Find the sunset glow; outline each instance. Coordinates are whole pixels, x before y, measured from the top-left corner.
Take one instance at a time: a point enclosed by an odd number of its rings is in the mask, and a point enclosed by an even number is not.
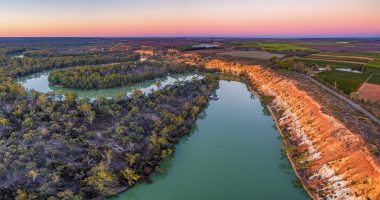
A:
[[[0,2],[0,36],[269,36],[306,35],[380,35],[380,0],[312,0],[308,1],[300,0],[285,1],[281,0],[268,0],[264,1],[248,0],[229,1],[225,0],[206,0],[184,1],[164,0],[160,1],[150,0],[135,1],[129,0],[75,0],[62,1],[56,0],[52,1],[46,0],[5,0]]]

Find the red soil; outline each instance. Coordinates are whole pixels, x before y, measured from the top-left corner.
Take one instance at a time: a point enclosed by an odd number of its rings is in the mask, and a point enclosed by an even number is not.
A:
[[[372,84],[368,83],[364,83],[359,89],[357,93],[360,99],[364,99],[372,101],[379,101],[380,103],[380,85]]]

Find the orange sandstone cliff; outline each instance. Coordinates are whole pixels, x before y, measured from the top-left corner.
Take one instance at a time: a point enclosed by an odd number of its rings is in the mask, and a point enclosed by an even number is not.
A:
[[[226,62],[218,60],[213,60],[205,63],[206,67],[210,69],[217,69],[223,72],[245,76],[251,86],[255,88],[257,92],[264,96],[269,96],[274,98],[268,105],[273,111],[279,127],[283,135],[285,145],[287,149],[289,157],[309,194],[315,199],[380,199],[380,165],[376,159],[371,153],[361,135],[352,132],[337,119],[322,112],[321,107],[315,100],[304,91],[300,90],[293,81],[277,75],[273,72],[257,65],[243,65],[238,63]]]

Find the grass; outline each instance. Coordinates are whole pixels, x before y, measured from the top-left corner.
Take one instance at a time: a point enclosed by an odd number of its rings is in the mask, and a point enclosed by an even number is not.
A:
[[[301,50],[299,51],[305,50],[309,50],[311,49],[307,48],[293,44],[289,43],[258,43],[257,46],[262,48],[263,50],[270,51],[288,51]]]
[[[249,41],[243,41],[239,42],[231,42],[230,44],[235,47],[242,48],[257,48],[258,46],[257,47],[257,42]]]
[[[353,92],[357,91],[357,90],[364,82],[367,79],[371,73],[366,72],[368,73],[360,74],[347,72],[337,71],[330,71],[326,72],[322,72],[317,74],[317,78],[332,85],[336,85],[334,84],[336,83],[337,88],[342,91],[346,94],[348,95]]]
[[[323,54],[327,55],[331,55],[348,56],[359,56],[373,58],[379,56],[379,53],[373,52],[320,52]]]
[[[373,75],[368,81],[368,83],[380,85],[380,75]]]
[[[369,66],[371,65],[380,67],[380,60],[379,58],[373,61],[369,60],[374,58],[380,54],[373,52],[323,52],[316,54],[312,54],[308,56],[304,57],[299,60],[304,61],[305,64],[310,65],[321,65],[319,66],[333,65],[340,68],[351,68],[355,66],[359,66],[364,65]],[[322,59],[320,60],[311,60],[313,59]]]
[[[369,62],[367,66],[371,67],[380,68],[380,56],[379,56],[374,60]]]
[[[368,59],[362,58],[356,58],[344,57],[340,57],[331,55],[330,57],[330,55],[326,56],[317,54],[313,54],[306,57],[307,58],[311,58],[327,60],[345,61],[350,62],[359,62],[368,63],[369,61]]]
[[[303,58],[301,59],[297,59],[297,61],[300,61],[305,63],[306,65],[311,66],[315,65],[322,66],[328,66],[326,65],[334,66],[338,68],[351,68],[357,66],[359,66],[359,64],[348,63],[336,62],[331,61],[313,60],[308,60],[307,58]]]
[[[373,73],[379,75],[380,75],[380,68],[378,67],[367,67],[367,72]]]
[[[237,48],[261,48],[262,50],[269,51],[292,51],[301,50],[299,51],[305,50],[309,50],[311,49],[307,48],[294,44],[290,43],[262,43],[251,41],[243,41],[239,42],[231,42],[231,45]]]

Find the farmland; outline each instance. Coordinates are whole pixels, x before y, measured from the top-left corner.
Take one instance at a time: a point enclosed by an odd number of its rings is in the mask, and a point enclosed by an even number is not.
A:
[[[311,50],[308,48],[302,47],[300,46],[288,43],[258,43],[257,45],[263,49],[263,50],[270,51],[286,51],[303,50]]]
[[[315,60],[304,58],[298,58],[295,60],[301,61],[307,65],[310,66],[327,66],[327,65],[336,67],[337,68],[351,68],[357,66],[357,64],[349,63],[338,62],[334,61],[320,60]]]
[[[380,56],[377,57],[377,58],[368,63],[368,66],[371,67],[380,68]]]
[[[337,56],[321,54],[314,54],[307,56],[307,58],[312,59],[316,59],[329,61],[340,62],[358,64],[367,64],[367,62],[372,60],[372,58],[365,57],[347,56]]]
[[[312,54],[302,58],[299,58],[296,60],[304,62],[307,66],[329,66],[333,68],[349,68],[360,71],[364,71],[364,74],[354,73],[348,72],[336,71],[321,72],[316,75],[318,79],[328,83],[329,84],[334,86],[336,85],[337,89],[342,91],[348,95],[357,90],[368,78],[372,74],[374,74],[373,78],[369,79],[368,82],[371,83],[379,84],[377,79],[378,79],[376,74],[380,74],[380,59],[377,57],[379,53],[371,52],[322,52],[324,53]]]
[[[347,56],[352,57],[350,56],[359,57],[364,57],[368,58],[369,57],[370,59],[375,57],[379,56],[379,53],[375,52],[371,52],[363,51],[361,52],[323,52],[324,55],[341,56]]]
[[[245,41],[241,42],[233,42],[231,43],[233,47],[238,48],[249,48],[260,49],[266,51],[297,51],[310,50],[312,49],[289,43],[267,43],[248,41]]]
[[[368,81],[368,83],[380,85],[380,76],[378,73],[377,75],[373,75]]]
[[[363,99],[367,101],[370,101],[375,102],[380,100],[380,85],[373,84],[369,83],[364,83],[359,89],[357,93],[359,99]]]
[[[376,55],[372,54],[365,54],[361,52],[356,54],[352,52],[346,54],[344,53],[340,53],[324,52],[322,53],[312,54],[302,58],[299,58],[304,61],[308,64],[313,63],[313,61],[318,61],[314,64],[331,65],[335,65],[338,67],[351,67],[361,65],[366,65],[369,63],[374,62],[375,58]]]
[[[224,55],[236,57],[244,57],[248,58],[263,59],[269,59],[273,57],[283,58],[281,57],[285,56],[281,54],[277,54],[263,51],[231,51],[233,52],[228,52],[220,53],[220,55]]]
[[[357,91],[357,90],[365,81],[370,75],[370,73],[366,73],[360,74],[347,72],[337,71],[330,71],[328,72],[323,72],[319,73],[316,75],[317,79],[321,80],[328,83],[333,86],[336,84],[337,89],[342,91],[346,94],[348,95],[353,92]]]

